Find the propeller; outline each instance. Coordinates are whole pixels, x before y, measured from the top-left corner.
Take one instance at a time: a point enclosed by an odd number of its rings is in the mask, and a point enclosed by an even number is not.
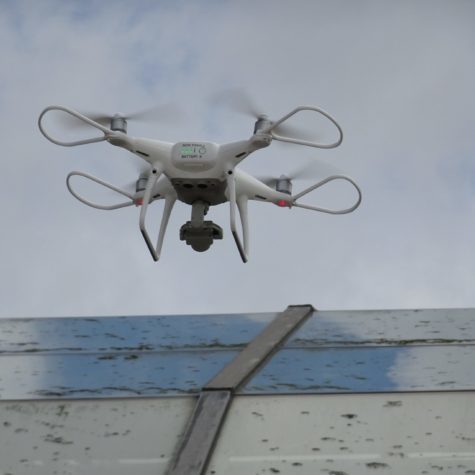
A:
[[[100,113],[88,111],[79,111],[84,115],[94,121],[99,123],[109,128],[113,119],[122,119],[128,121],[132,120],[139,122],[158,122],[162,121],[171,122],[177,122],[184,117],[183,111],[175,103],[167,103],[127,114],[119,113],[114,114]],[[62,121],[64,125],[70,128],[77,128],[87,126],[85,122],[79,120],[68,114],[64,114],[64,117]]]
[[[289,173],[281,175],[280,177],[272,176],[257,176],[257,178],[266,185],[274,188],[278,180],[284,179],[293,180],[302,180],[318,178],[323,178],[321,176],[341,174],[341,170],[334,166],[324,162],[312,160],[294,169]]]
[[[137,177],[135,180],[129,182],[119,187],[122,189],[132,194],[139,190],[137,188],[137,182],[140,180],[144,188],[152,167],[149,163],[144,160],[140,159],[136,159],[133,160],[133,164]]]
[[[131,162],[133,166],[132,167],[136,175],[136,178],[123,184],[116,186],[126,192],[132,195],[139,191],[144,191],[148,177],[151,170],[151,166],[147,161],[143,160],[138,157],[133,157]],[[105,193],[111,197],[116,195],[115,191],[110,189],[106,189]]]
[[[257,120],[265,115],[261,109],[255,102],[247,91],[242,88],[234,88],[230,89],[226,89],[212,95],[211,98],[211,102],[217,104],[215,105],[223,106],[237,113],[253,118]]]
[[[220,91],[211,96],[211,101],[217,105],[225,107],[242,115],[253,118],[257,120],[261,118],[269,118],[257,104],[248,92],[242,88],[233,88]],[[272,130],[278,135],[294,138],[300,140],[314,140],[319,138],[315,133],[304,130],[300,127],[284,124],[280,124]]]

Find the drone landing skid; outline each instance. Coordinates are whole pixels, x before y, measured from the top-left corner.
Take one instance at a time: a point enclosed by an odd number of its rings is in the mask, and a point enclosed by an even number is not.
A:
[[[159,260],[166,230],[172,210],[177,198],[176,194],[164,193],[165,204],[156,245],[153,245],[145,224],[148,205],[158,197],[152,195],[152,191],[160,176],[155,168],[148,177],[143,198],[139,200],[135,199],[130,193],[100,179],[82,172],[73,171],[69,174],[66,181],[68,189],[74,197],[84,204],[97,209],[106,210],[113,210],[135,205],[141,205],[139,227],[149,250],[154,260]],[[362,198],[360,189],[354,181],[348,177],[340,175],[335,175],[324,179],[294,195],[289,195],[286,202],[278,206],[295,207],[336,215],[350,213],[358,207]],[[180,229],[180,238],[198,252],[203,252],[209,249],[215,240],[221,240],[223,236],[223,231],[221,227],[212,221],[204,219],[210,205],[207,201],[197,200],[192,203],[191,220],[186,222]],[[228,189],[230,209],[230,229],[243,262],[247,262],[248,258],[249,235],[248,214],[248,196],[244,194],[236,196],[236,178],[234,173],[228,173],[225,183]],[[313,191],[335,180],[343,180],[349,182],[355,189],[358,195],[356,201],[351,207],[343,209],[331,209],[300,203],[299,200]],[[113,205],[103,205],[91,202],[80,195],[73,189],[70,181],[73,176],[81,176],[120,194],[129,200]],[[236,208],[238,209],[242,230],[242,241],[239,234],[236,214]]]

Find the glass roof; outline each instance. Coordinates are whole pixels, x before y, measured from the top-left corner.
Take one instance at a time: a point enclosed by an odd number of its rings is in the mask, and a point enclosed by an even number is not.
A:
[[[287,342],[285,346],[242,390],[246,393],[308,393],[450,390],[475,389],[475,367],[470,362],[475,360],[475,311],[471,309],[423,310],[324,311],[316,312]]]
[[[475,309],[419,309],[417,310],[323,311],[315,312],[313,317],[288,340],[287,347],[346,346],[353,346],[394,345],[401,346],[417,344],[475,344]]]
[[[426,346],[409,348],[395,347],[370,348],[366,347],[350,348],[300,349],[283,349],[242,389],[246,393],[329,393],[352,392],[370,392],[473,389],[475,385],[475,368],[470,362],[475,360],[475,347]]]
[[[189,348],[218,349],[243,346],[263,329],[277,314],[273,313],[261,313],[257,314],[193,315],[155,316],[100,317],[96,318],[43,318],[21,319],[0,319],[0,354],[9,353],[50,353],[54,352],[69,353],[106,352],[151,351],[185,349]]]
[[[0,395],[1,399],[88,398],[153,396],[195,394],[278,314],[274,313],[256,314],[106,317],[98,318],[53,318],[0,320]],[[316,311],[310,318],[241,390],[243,394],[407,391],[475,389],[475,311],[466,309],[448,310],[322,311]]]

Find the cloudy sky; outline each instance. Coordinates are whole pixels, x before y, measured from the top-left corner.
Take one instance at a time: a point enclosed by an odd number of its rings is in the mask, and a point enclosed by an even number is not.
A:
[[[475,306],[474,278],[475,202],[475,31],[473,24],[475,5],[472,1],[269,1],[69,1],[0,1],[0,101],[2,153],[0,160],[0,214],[2,221],[0,256],[1,317],[207,313],[281,310],[288,304],[311,303],[319,309],[353,309]],[[301,103],[320,106],[336,117],[345,131],[344,143],[335,151],[276,144],[249,157],[241,166],[254,174],[279,175],[316,159],[323,179],[333,168],[354,178],[364,191],[364,202],[353,215],[329,216],[298,209],[291,210],[251,202],[251,254],[249,263],[242,264],[229,231],[228,210],[224,205],[210,211],[208,217],[223,227],[225,235],[207,253],[196,253],[178,239],[179,227],[190,218],[190,208],[182,204],[175,207],[159,264],[152,261],[138,229],[138,208],[106,213],[83,206],[68,193],[64,178],[72,169],[89,172],[119,185],[136,179],[136,158],[105,143],[72,149],[55,146],[42,137],[37,128],[37,116],[47,105],[60,104],[86,111],[128,112],[171,101],[180,105],[187,115],[178,123],[129,124],[129,134],[173,142],[199,139],[221,143],[248,138],[254,121],[211,102],[211,94],[231,88],[246,90],[264,112],[276,119]],[[312,195],[312,204],[343,204],[352,198],[345,189],[335,187],[330,193]],[[313,182],[294,183],[296,192]],[[155,220],[160,216],[161,205],[155,204]],[[321,136],[331,133],[322,125]]]

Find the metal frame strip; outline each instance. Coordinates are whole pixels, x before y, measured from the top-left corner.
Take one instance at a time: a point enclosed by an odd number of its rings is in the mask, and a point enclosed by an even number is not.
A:
[[[300,306],[290,306],[280,314],[258,335],[226,366],[209,382],[203,387],[189,423],[169,467],[167,475],[201,475],[205,473],[207,465],[210,460],[222,426],[231,403],[233,395],[276,351],[295,330],[313,313],[314,309],[310,304]]]
[[[303,306],[289,306],[285,311],[280,314],[258,335],[227,365],[209,382],[204,386],[203,390],[228,390],[235,391],[251,377],[254,373],[277,349],[287,338],[287,337],[297,329],[314,310],[311,305],[305,305]]]
[[[182,475],[203,474],[211,456],[232,397],[230,391],[203,391],[200,395],[187,429],[186,429],[177,452],[172,460],[168,473],[170,475]]]

